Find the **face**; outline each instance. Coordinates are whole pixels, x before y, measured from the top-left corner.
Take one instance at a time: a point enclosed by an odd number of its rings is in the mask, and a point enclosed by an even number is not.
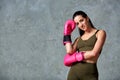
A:
[[[87,30],[88,22],[89,22],[88,18],[85,18],[80,15],[79,15],[75,17],[74,20],[76,24],[80,29],[84,31]]]

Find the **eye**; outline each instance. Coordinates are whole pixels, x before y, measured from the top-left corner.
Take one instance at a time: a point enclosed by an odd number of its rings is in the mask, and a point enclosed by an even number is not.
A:
[[[77,25],[79,25],[78,21],[76,24]]]
[[[85,20],[82,19],[80,20],[79,21],[79,22],[83,22]]]

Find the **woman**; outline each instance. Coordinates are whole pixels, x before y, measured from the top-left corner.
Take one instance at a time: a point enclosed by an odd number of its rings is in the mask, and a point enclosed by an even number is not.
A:
[[[81,11],[76,11],[73,15],[73,22],[71,21],[66,22],[64,29],[64,40],[63,40],[66,50],[67,53],[64,60],[64,64],[67,66],[71,66],[70,70],[68,74],[67,80],[98,80],[98,74],[97,65],[97,61],[102,50],[102,48],[104,44],[106,37],[106,32],[103,30],[99,30],[94,27],[90,19],[85,12]],[[78,28],[80,33],[80,36],[77,38],[76,39],[72,45],[71,36],[71,34],[75,27],[75,23]]]

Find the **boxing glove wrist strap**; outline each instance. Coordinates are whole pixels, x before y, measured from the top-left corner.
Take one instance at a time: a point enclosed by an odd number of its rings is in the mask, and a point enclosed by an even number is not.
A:
[[[63,40],[64,46],[66,42],[70,42],[71,43],[72,42],[71,37],[71,35],[64,35]]]

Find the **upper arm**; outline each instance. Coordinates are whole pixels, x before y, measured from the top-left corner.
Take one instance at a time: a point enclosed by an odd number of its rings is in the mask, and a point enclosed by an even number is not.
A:
[[[92,51],[94,55],[95,55],[99,54],[103,46],[106,39],[106,32],[103,30],[99,30],[101,31],[98,31],[97,35],[96,33],[97,40],[94,47]]]
[[[76,38],[76,39],[72,45],[73,51],[74,53],[76,51],[79,38]]]

